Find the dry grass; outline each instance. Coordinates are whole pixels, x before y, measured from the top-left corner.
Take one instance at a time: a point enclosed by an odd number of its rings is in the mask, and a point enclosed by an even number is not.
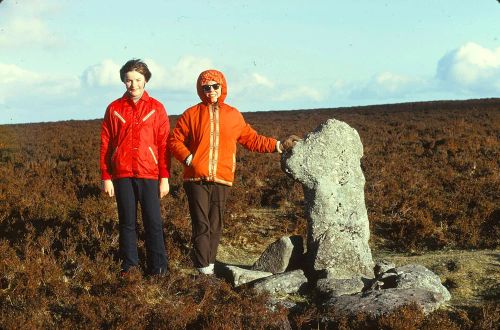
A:
[[[448,289],[452,296],[451,305],[456,307],[471,306],[479,306],[486,301],[492,301],[497,300],[500,295],[500,250],[459,251],[441,251],[421,253],[396,254],[376,251],[373,258],[387,260],[392,262],[399,266],[409,264],[420,264],[425,266],[440,276],[442,282]]]
[[[361,315],[353,321],[341,317],[328,321],[322,317],[333,311],[325,311],[313,304],[304,304],[302,311],[287,314],[283,309],[272,312],[265,307],[266,298],[251,291],[235,291],[224,282],[193,276],[189,257],[190,227],[186,198],[182,189],[181,166],[175,161],[172,168],[171,193],[161,204],[165,220],[164,232],[172,273],[168,278],[143,278],[144,264],[126,280],[118,277],[117,213],[114,200],[102,196],[99,189],[98,159],[100,120],[0,126],[0,283],[0,328],[121,328],[125,325],[134,328],[209,328],[232,329],[279,328],[287,316],[295,328],[355,328],[359,326],[392,329],[403,327],[449,329],[485,329],[498,322],[498,277],[487,277],[490,269],[497,273],[498,253],[491,257],[497,264],[478,264],[485,273],[471,279],[469,274],[475,269],[467,259],[477,259],[466,254],[457,259],[446,257],[441,261],[429,262],[429,267],[439,273],[458,297],[465,297],[462,305],[424,317],[410,307],[391,316],[372,321]],[[354,108],[244,114],[246,118],[260,133],[277,137],[293,134],[305,134],[329,118],[343,120],[358,130],[365,149],[362,164],[366,179],[365,194],[372,234],[371,249],[428,254],[434,250],[498,248],[500,235],[498,199],[500,195],[500,99],[456,102],[435,102]],[[240,149],[236,181],[231,193],[220,258],[248,263],[270,242],[286,234],[305,234],[306,228],[303,212],[302,187],[280,172],[278,155],[256,155]],[[139,249],[142,261],[145,255],[143,225],[139,224]],[[471,291],[466,291],[464,283],[471,283]],[[474,298],[481,304],[468,304]]]

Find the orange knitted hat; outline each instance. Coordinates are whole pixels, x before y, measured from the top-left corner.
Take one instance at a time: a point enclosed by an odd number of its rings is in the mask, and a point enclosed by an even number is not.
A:
[[[201,72],[197,80],[197,93],[201,100],[205,103],[210,103],[210,101],[207,97],[203,91],[202,86],[207,84],[210,81],[214,81],[221,85],[221,95],[217,102],[221,104],[223,103],[227,95],[227,85],[226,80],[222,72],[216,70],[210,69],[212,70],[208,70]]]

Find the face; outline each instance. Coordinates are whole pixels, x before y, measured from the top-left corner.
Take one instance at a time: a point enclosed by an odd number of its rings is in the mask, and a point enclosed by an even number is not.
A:
[[[144,75],[136,71],[130,71],[126,73],[124,81],[126,88],[126,89],[128,93],[132,98],[139,97],[143,94],[146,82],[145,79]]]
[[[216,82],[212,80],[202,86],[203,90],[205,94],[210,100],[211,103],[215,103],[220,96],[222,90],[222,86]],[[217,90],[214,88],[218,86]]]

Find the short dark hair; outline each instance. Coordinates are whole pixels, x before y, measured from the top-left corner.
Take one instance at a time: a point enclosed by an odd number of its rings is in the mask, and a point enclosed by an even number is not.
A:
[[[132,59],[125,63],[120,70],[120,77],[122,82],[126,81],[125,80],[126,73],[132,71],[136,71],[144,75],[144,76],[147,83],[150,79],[152,75],[146,64],[140,59]]]

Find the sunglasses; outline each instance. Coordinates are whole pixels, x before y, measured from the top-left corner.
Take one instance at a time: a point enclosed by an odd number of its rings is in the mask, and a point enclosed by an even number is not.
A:
[[[218,90],[220,88],[220,84],[216,83],[217,84],[207,85],[202,85],[203,91],[206,92],[210,92],[212,87],[214,90]]]

